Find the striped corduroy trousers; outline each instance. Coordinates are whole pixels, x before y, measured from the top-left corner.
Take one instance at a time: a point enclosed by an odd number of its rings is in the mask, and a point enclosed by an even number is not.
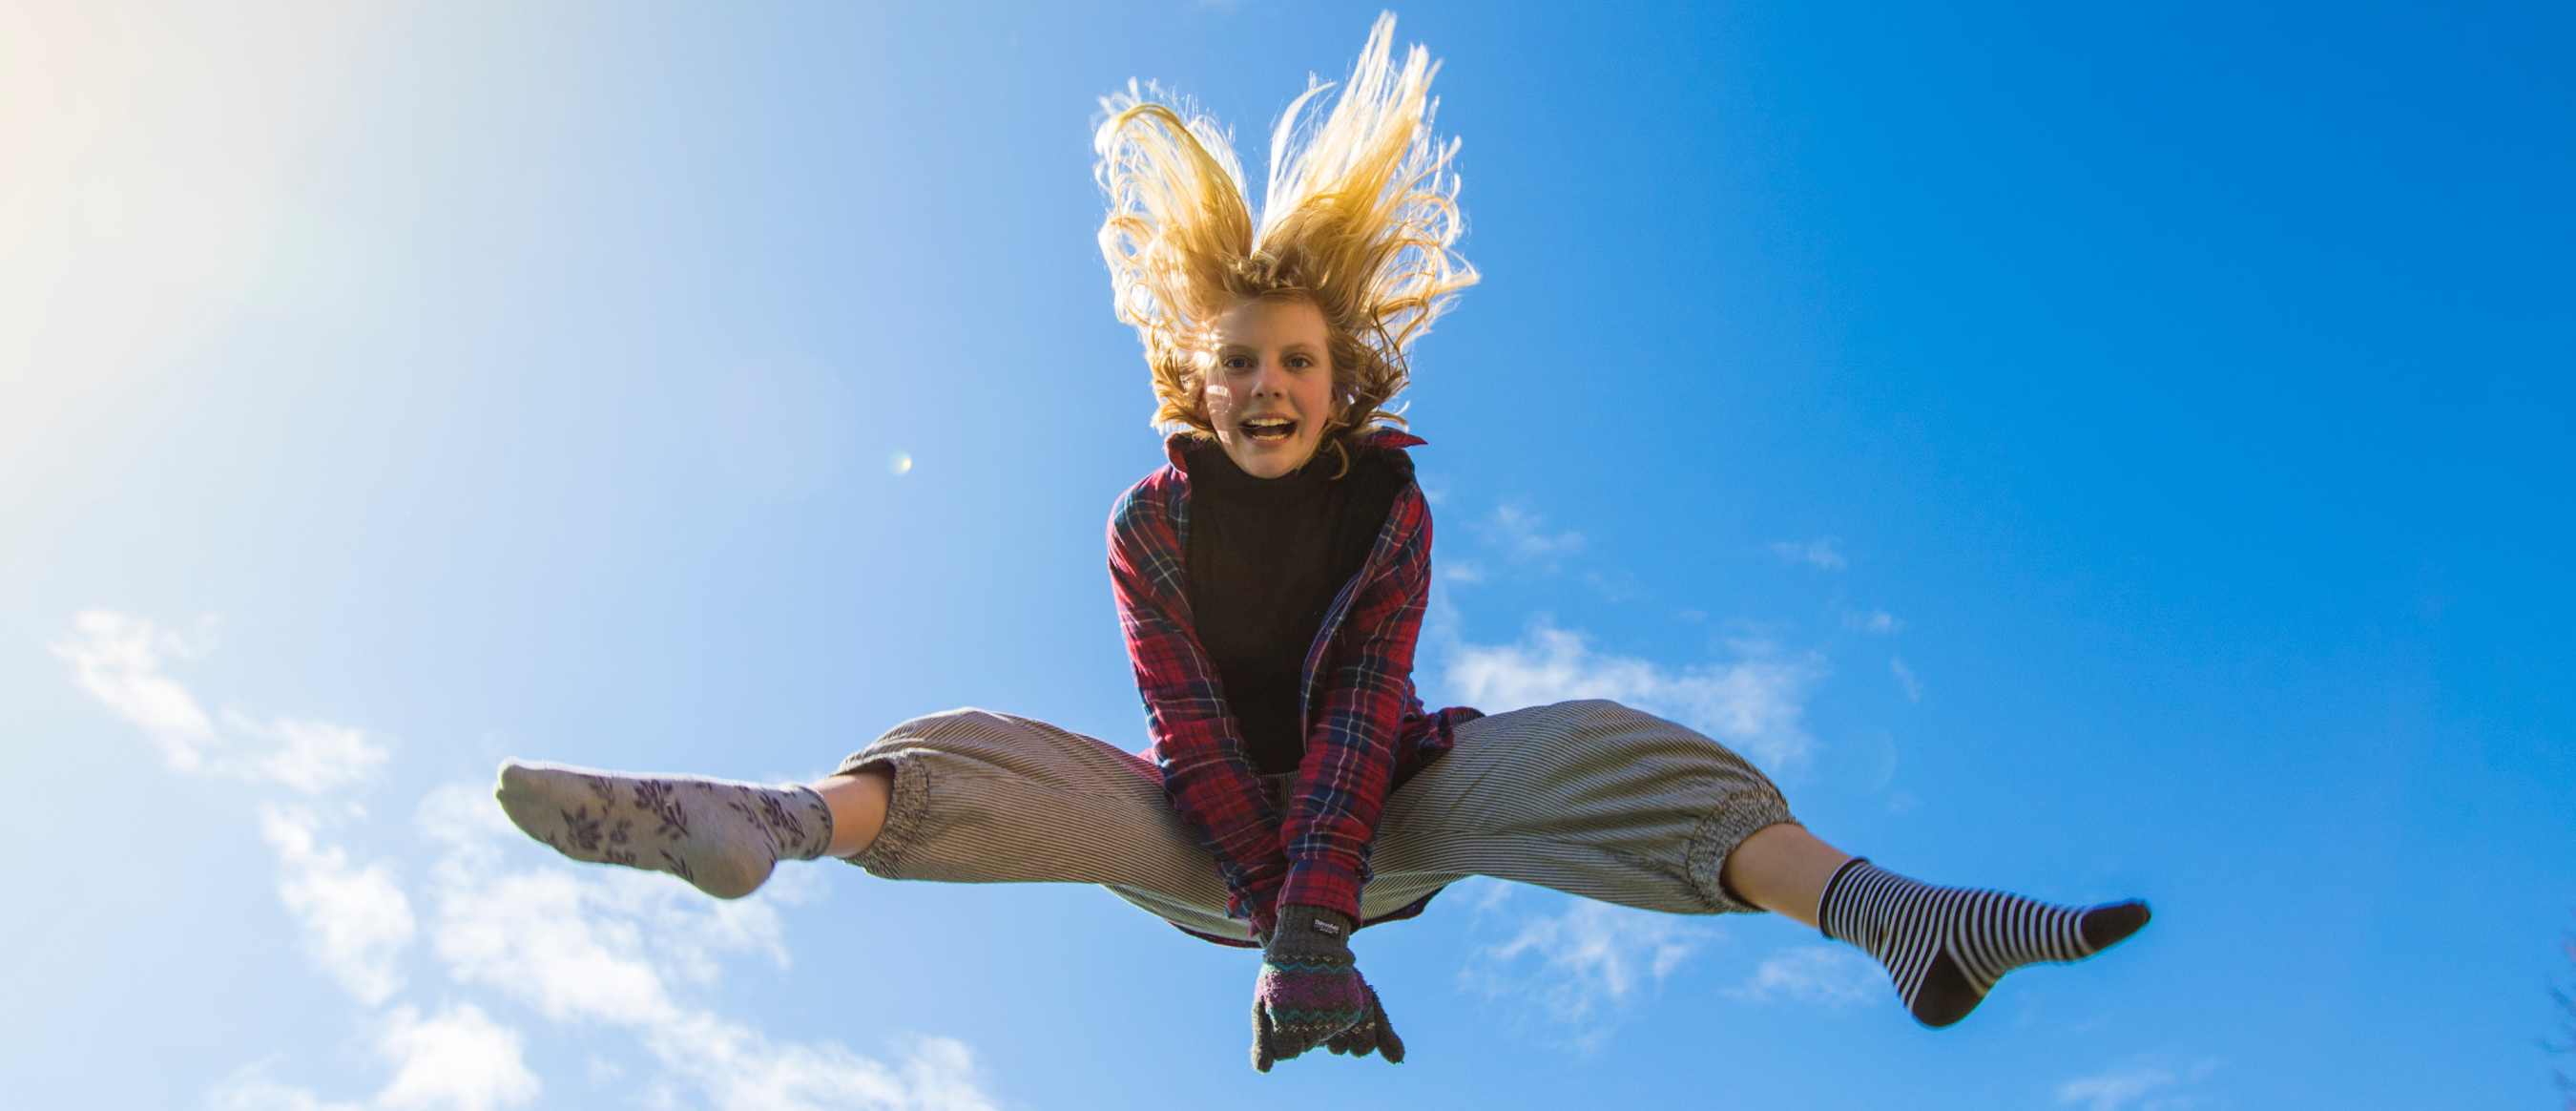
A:
[[[1681,914],[1755,912],[1720,885],[1720,869],[1735,845],[1760,828],[1793,820],[1779,792],[1761,772],[1723,745],[1683,726],[1607,701],[1589,699],[1487,716],[1457,727],[1455,747],[1388,796],[1360,909],[1365,921],[1397,910],[1473,874],[1526,883],[1625,906]],[[1144,909],[1193,932],[1248,939],[1248,923],[1226,917],[1227,894],[1210,853],[1161,795],[1159,771],[1141,757],[1034,720],[966,708],[904,722],[843,762],[842,772],[878,766],[892,771],[893,791],[885,826],[873,845],[851,861],[883,878],[956,882],[1067,882],[1099,884]]]

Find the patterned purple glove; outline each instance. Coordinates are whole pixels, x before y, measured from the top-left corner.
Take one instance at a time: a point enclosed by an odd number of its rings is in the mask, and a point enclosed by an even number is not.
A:
[[[1276,929],[1266,945],[1253,1008],[1255,1040],[1251,1057],[1255,1068],[1266,1073],[1276,1061],[1289,1059],[1342,1036],[1374,1013],[1374,995],[1359,975],[1347,943],[1353,920],[1337,912],[1311,906],[1293,905],[1281,909]]]
[[[1363,982],[1361,987],[1366,995],[1368,1007],[1367,1015],[1359,1022],[1326,1042],[1326,1047],[1334,1054],[1362,1057],[1379,1051],[1389,1063],[1401,1063],[1405,1056],[1404,1044],[1394,1032],[1374,989]]]

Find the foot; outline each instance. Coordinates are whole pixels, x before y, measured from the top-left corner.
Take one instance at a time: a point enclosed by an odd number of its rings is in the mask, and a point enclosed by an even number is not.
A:
[[[746,896],[766,880],[778,860],[820,858],[832,839],[832,817],[819,794],[798,785],[771,786],[687,776],[636,776],[566,766],[507,760],[501,766],[495,794],[505,812],[522,831],[574,860],[621,865],[676,874],[714,897],[730,899]]]
[[[1974,1009],[2005,973],[2031,963],[2077,961],[2090,957],[2134,934],[2152,918],[2147,905],[2135,901],[2090,908],[2059,907],[1999,892],[1934,887],[1875,867],[1862,858],[1853,858],[1829,882],[1819,910],[1824,934],[1866,949],[1888,969],[1901,998],[1918,1022],[1936,1028],[1954,1025]]]

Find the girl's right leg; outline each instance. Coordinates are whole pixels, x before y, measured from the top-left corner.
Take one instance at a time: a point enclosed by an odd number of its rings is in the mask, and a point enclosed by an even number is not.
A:
[[[889,806],[892,787],[892,773],[880,767],[837,774],[811,786],[827,806],[833,829],[826,855],[834,858],[847,859],[867,849],[883,827]]]
[[[959,710],[906,721],[844,761],[840,772],[813,785],[762,785],[675,775],[633,775],[514,761],[504,762],[496,795],[519,828],[573,858],[670,872],[721,898],[741,898],[762,883],[778,860],[841,857],[883,878],[973,882],[1073,882],[1105,885],[1130,902],[1194,932],[1235,939],[1249,938],[1247,926],[1226,916],[1226,892],[1211,857],[1162,797],[1158,771],[1142,758],[1042,722],[976,710]]]
[[[742,898],[766,881],[778,860],[813,860],[825,855],[835,837],[831,808],[816,790],[798,785],[766,785],[683,775],[627,774],[512,759],[501,764],[494,794],[505,812],[523,832],[577,861],[614,864],[675,874],[716,898]]]
[[[842,773],[811,785],[742,783],[681,775],[634,775],[511,760],[501,770],[495,796],[521,830],[577,860],[647,868],[675,874],[719,898],[738,898],[761,885],[777,861],[851,857],[870,847],[885,823],[891,791],[891,773],[881,768]]]

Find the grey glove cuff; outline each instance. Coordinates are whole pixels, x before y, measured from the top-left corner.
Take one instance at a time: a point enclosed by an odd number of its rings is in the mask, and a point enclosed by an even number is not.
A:
[[[1281,955],[1350,957],[1349,938],[1357,923],[1352,917],[1326,908],[1294,904],[1280,908],[1275,934],[1265,940],[1265,953]]]

